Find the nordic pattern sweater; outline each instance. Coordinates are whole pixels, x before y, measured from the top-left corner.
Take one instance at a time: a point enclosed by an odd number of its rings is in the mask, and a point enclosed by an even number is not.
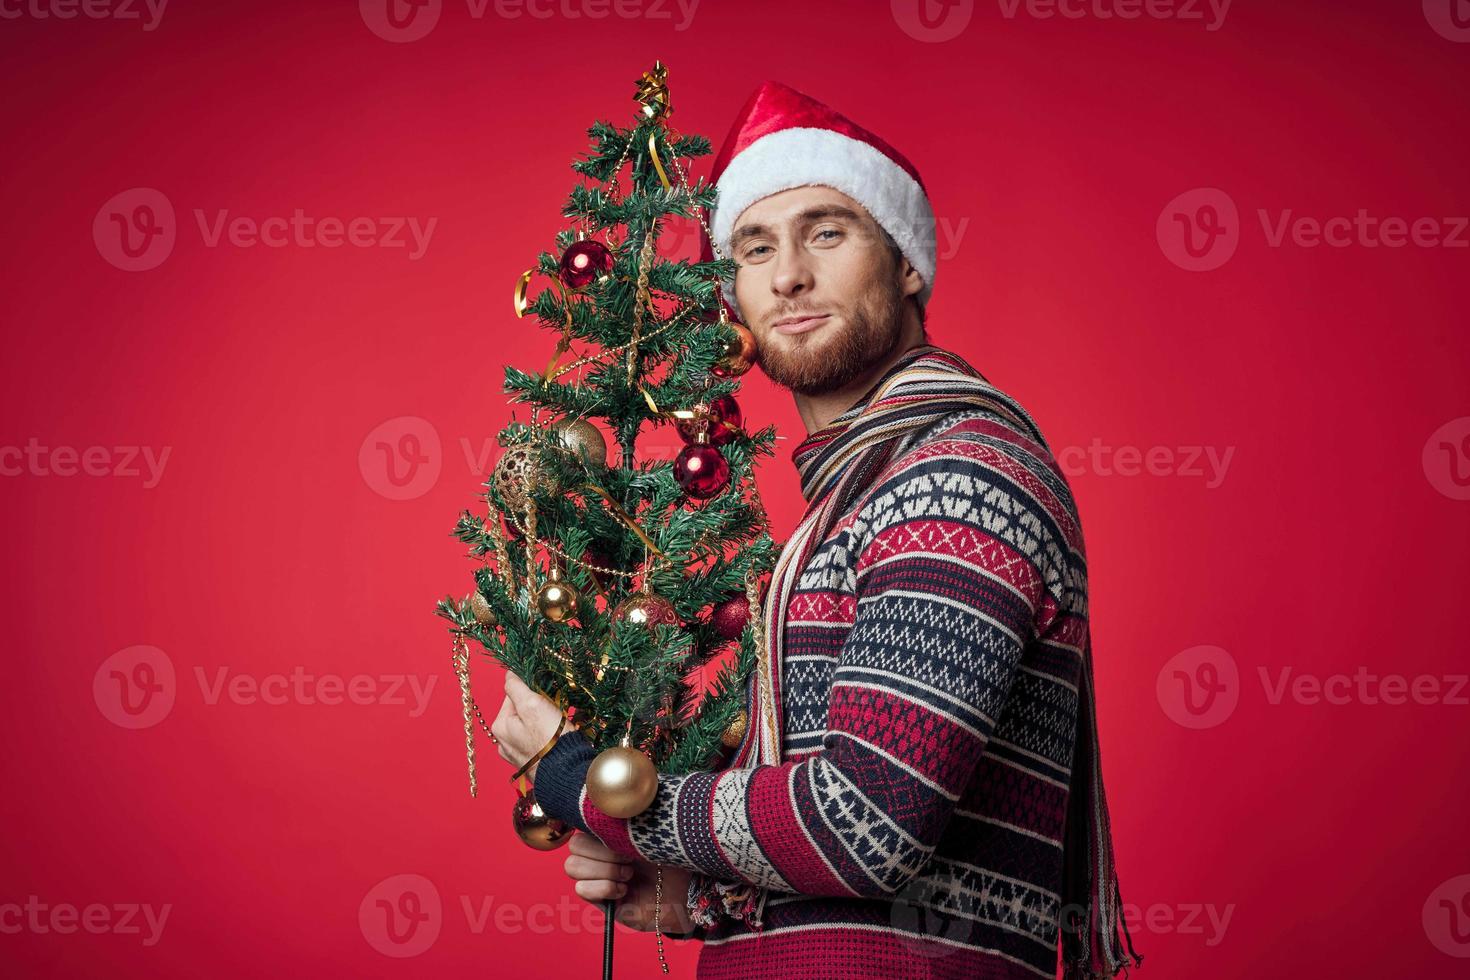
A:
[[[743,978],[1051,978],[1056,976],[1064,829],[1087,614],[1087,577],[1082,531],[1067,481],[1049,452],[991,413],[972,409],[947,416],[907,439],[814,554],[790,598],[784,677],[784,764],[662,777],[651,808],[631,819],[608,818],[585,797],[585,773],[596,752],[578,732],[564,736],[538,767],[535,792],[543,808],[629,857],[687,868],[714,879],[772,888],[759,930],[728,915],[694,934],[703,940],[697,975],[712,980]],[[822,448],[817,433],[792,451],[798,467]]]

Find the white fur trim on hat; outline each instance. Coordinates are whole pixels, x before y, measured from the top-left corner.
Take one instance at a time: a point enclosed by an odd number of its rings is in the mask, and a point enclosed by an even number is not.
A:
[[[831,130],[807,127],[792,127],[763,136],[733,158],[717,181],[718,197],[711,231],[726,256],[731,256],[730,237],[737,219],[751,204],[774,193],[801,186],[816,185],[831,186],[862,204],[873,218],[888,233],[924,280],[917,299],[926,304],[932,291],[936,267],[935,221],[932,207],[921,185],[895,161],[868,143]],[[722,284],[727,302],[738,313],[732,280]]]

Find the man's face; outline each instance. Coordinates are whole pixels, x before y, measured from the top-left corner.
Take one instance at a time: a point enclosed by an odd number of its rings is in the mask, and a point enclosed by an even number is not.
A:
[[[815,185],[784,190],[753,203],[738,217],[732,233],[732,257],[739,263],[734,288],[739,309],[758,342],[761,369],[776,383],[806,396],[839,390],[893,354],[902,336],[903,301],[922,287],[922,280],[905,259],[896,256],[876,222],[860,204],[834,188]]]

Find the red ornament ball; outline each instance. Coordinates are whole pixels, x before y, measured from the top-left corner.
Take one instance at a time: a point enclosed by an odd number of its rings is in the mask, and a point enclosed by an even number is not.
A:
[[[689,496],[699,499],[706,499],[717,495],[729,485],[729,466],[717,447],[702,443],[694,443],[685,446],[673,462],[674,477]]]
[[[661,624],[676,626],[681,625],[674,607],[667,599],[652,593],[638,593],[626,599],[615,608],[613,615],[615,620],[634,623],[651,628]]]
[[[747,598],[742,595],[718,604],[712,609],[711,624],[719,636],[726,640],[739,639],[750,620],[750,608]]]
[[[601,552],[595,549],[589,548],[585,552],[581,559],[588,565],[606,569],[613,568],[611,559]],[[607,582],[604,573],[598,571],[591,567],[584,569],[600,589],[607,589]]]
[[[724,395],[708,404],[706,411],[708,443],[717,446],[728,444],[739,435],[743,419],[740,407],[732,396]],[[700,418],[690,419],[676,419],[676,428],[686,443],[693,443],[706,423]]]
[[[606,245],[594,239],[582,239],[570,245],[562,255],[559,265],[559,275],[563,283],[570,288],[579,288],[588,284],[599,276],[607,273],[611,267],[611,253]]]

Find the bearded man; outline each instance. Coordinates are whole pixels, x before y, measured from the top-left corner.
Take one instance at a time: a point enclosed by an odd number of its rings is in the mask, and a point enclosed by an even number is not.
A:
[[[757,337],[760,367],[792,394],[808,435],[793,452],[808,510],[782,550],[766,599],[770,673],[751,678],[748,731],[723,770],[661,777],[653,805],[630,820],[603,815],[585,796],[585,773],[596,752],[579,732],[565,734],[531,771],[542,809],[578,828],[565,869],[587,901],[619,900],[621,922],[701,939],[701,978],[1055,978],[1060,958],[1068,980],[1112,976],[1139,962],[1122,918],[1097,746],[1084,541],[1071,489],[1032,417],[959,356],[929,342],[924,321],[936,271],[933,211],[918,172],[895,148],[818,101],[770,81],[747,101],[713,166],[719,195],[710,233],[739,269],[724,297]],[[493,728],[503,758],[518,767],[551,739],[562,717],[556,706],[508,674],[507,697]]]

